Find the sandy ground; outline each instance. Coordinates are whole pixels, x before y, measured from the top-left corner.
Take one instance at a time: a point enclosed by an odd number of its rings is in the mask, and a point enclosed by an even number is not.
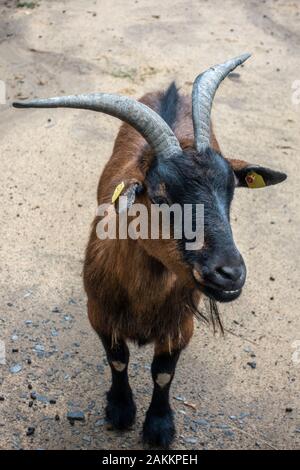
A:
[[[227,333],[224,339],[214,335],[208,327],[198,324],[190,346],[181,357],[172,389],[172,400],[179,432],[173,448],[182,449],[249,449],[300,448],[300,419],[299,388],[300,354],[294,343],[300,340],[299,300],[299,127],[300,105],[292,104],[292,83],[300,78],[299,54],[300,40],[300,3],[296,0],[276,0],[176,1],[40,0],[35,8],[16,7],[16,1],[0,1],[0,79],[6,82],[8,103],[17,98],[98,91],[116,92],[138,97],[148,91],[167,86],[174,77],[183,91],[190,93],[193,78],[205,68],[246,51],[253,52],[253,58],[219,89],[214,108],[214,120],[219,141],[225,154],[242,158],[286,171],[290,177],[284,184],[259,191],[237,190],[232,215],[235,239],[248,265],[248,281],[242,297],[232,304],[221,307]],[[107,116],[80,111],[63,110],[19,111],[3,104],[0,108],[1,150],[0,166],[1,230],[0,264],[1,274],[0,338],[6,345],[6,365],[0,365],[0,448],[33,449],[141,449],[140,431],[151,393],[151,347],[140,349],[131,346],[130,376],[138,408],[137,424],[133,430],[124,434],[106,430],[103,417],[104,395],[109,383],[109,369],[99,342],[88,323],[81,274],[84,250],[96,205],[96,187],[100,172],[110,154],[119,122]],[[81,410],[86,420],[71,426],[66,415],[69,410]],[[28,427],[35,427],[34,435],[26,436]],[[184,401],[195,405],[192,409]],[[256,362],[256,368],[247,365]]]

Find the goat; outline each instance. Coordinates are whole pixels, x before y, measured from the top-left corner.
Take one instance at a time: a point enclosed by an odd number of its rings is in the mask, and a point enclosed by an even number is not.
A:
[[[136,200],[148,208],[153,204],[204,204],[204,244],[199,250],[187,251],[184,246],[183,240],[169,239],[98,239],[97,226],[102,217],[95,217],[86,251],[83,274],[90,323],[101,339],[106,352],[112,375],[112,383],[107,396],[106,417],[114,428],[125,429],[131,426],[135,420],[136,408],[127,375],[129,352],[126,341],[131,340],[139,344],[154,343],[154,356],[151,369],[154,386],[152,398],[143,427],[143,439],[145,444],[167,448],[173,441],[175,434],[175,424],[169,400],[169,391],[180,353],[187,345],[193,333],[193,322],[195,307],[203,294],[216,301],[229,302],[239,297],[246,279],[246,267],[233,239],[229,215],[235,187],[260,187],[276,184],[285,180],[286,174],[240,160],[224,158],[212,129],[210,116],[214,95],[221,81],[251,55],[245,54],[207,70],[197,77],[193,85],[192,100],[180,94],[173,82],[166,92],[148,93],[139,102],[123,96],[101,93],[45,99],[14,103],[15,107],[32,107],[41,108],[64,107],[88,109],[109,114],[124,121],[116,138],[112,155],[105,167],[99,182],[97,196],[98,204],[110,203],[115,189],[121,181],[123,193],[127,195],[127,211]],[[118,213],[118,200],[113,207]]]

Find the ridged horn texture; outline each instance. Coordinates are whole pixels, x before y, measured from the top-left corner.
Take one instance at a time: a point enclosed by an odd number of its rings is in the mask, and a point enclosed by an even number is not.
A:
[[[147,106],[131,98],[114,94],[98,93],[86,94],[71,96],[56,97],[47,99],[36,99],[28,101],[13,103],[13,106],[19,108],[51,108],[62,107],[86,109],[105,113],[118,118],[128,123],[141,133],[157,155],[171,156],[182,152],[180,145],[174,133],[165,121],[154,111]]]
[[[198,76],[195,80],[193,85],[192,100],[193,120],[195,144],[196,148],[199,152],[210,146],[210,125],[212,104],[217,89],[224,78],[239,65],[246,61],[251,55],[247,53],[230,60],[222,64],[212,67]]]

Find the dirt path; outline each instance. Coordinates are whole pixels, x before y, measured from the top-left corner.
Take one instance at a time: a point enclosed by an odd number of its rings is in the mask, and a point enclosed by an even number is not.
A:
[[[192,80],[204,68],[246,51],[253,52],[253,58],[239,71],[240,75],[223,84],[215,101],[214,118],[217,133],[224,153],[284,170],[289,176],[287,183],[260,191],[240,191],[236,196],[232,217],[236,241],[247,262],[248,280],[242,298],[233,304],[221,307],[226,328],[231,331],[224,339],[215,336],[204,325],[198,325],[191,345],[182,356],[172,390],[179,435],[173,447],[180,449],[300,448],[299,364],[293,343],[300,340],[299,300],[299,127],[300,107],[292,104],[292,82],[299,80],[300,8],[298,1],[176,1],[40,0],[35,8],[16,8],[16,1],[0,1],[0,79],[6,82],[8,103],[16,98],[96,91],[119,92],[138,97],[147,91],[166,86],[174,77],[183,90],[190,93]],[[7,363],[0,368],[0,448],[86,449],[141,448],[140,433],[143,417],[150,399],[150,376],[151,348],[141,349],[132,348],[130,375],[138,407],[138,417],[135,429],[124,435],[106,430],[103,417],[104,394],[109,382],[109,370],[98,340],[88,324],[81,275],[83,255],[91,221],[96,207],[95,194],[98,177],[111,149],[119,122],[103,115],[70,110],[18,111],[2,105],[0,109],[1,149],[0,167],[1,189],[0,258],[1,280],[0,339],[5,342]],[[86,420],[71,426],[65,415],[71,410],[83,411]],[[35,427],[34,435],[26,436],[27,427]],[[184,400],[195,405],[195,409],[185,405]]]

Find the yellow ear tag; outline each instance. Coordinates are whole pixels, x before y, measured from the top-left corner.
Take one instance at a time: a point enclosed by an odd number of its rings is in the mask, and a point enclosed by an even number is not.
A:
[[[121,183],[117,185],[112,196],[112,203],[115,203],[121,194],[124,189],[125,185],[124,182],[121,182]]]
[[[257,173],[253,171],[252,171],[248,173],[245,178],[247,184],[249,188],[253,189],[257,188],[261,188],[266,186],[266,184],[262,176]]]

